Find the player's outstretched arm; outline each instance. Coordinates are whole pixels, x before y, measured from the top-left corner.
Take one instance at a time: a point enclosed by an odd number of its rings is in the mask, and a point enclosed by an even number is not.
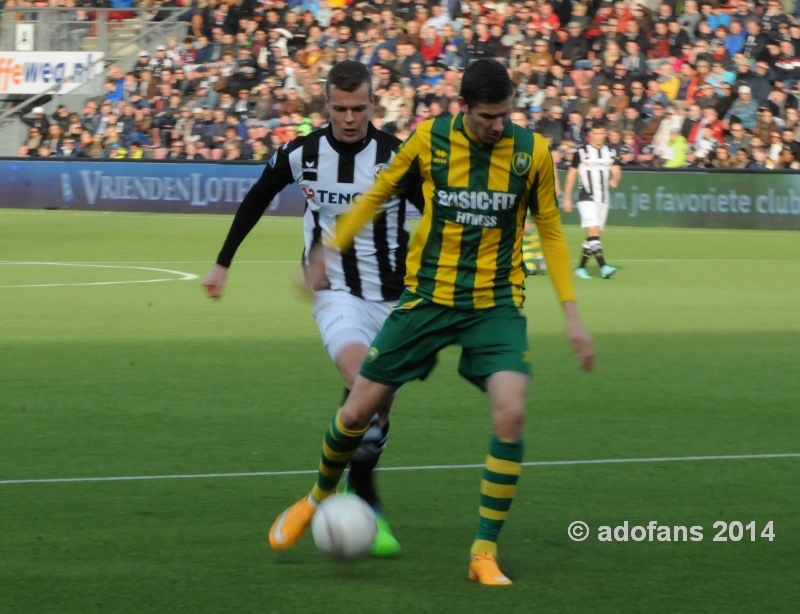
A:
[[[201,283],[210,297],[219,300],[222,296],[228,269],[239,246],[263,215],[269,204],[284,187],[293,181],[288,155],[293,143],[289,143],[275,153],[259,179],[250,189],[235,214],[231,227],[215,264]]]
[[[340,250],[346,249],[352,245],[358,232],[376,216],[385,202],[394,195],[404,192],[416,186],[419,180],[419,165],[420,143],[417,129],[400,148],[389,166],[377,178],[371,189],[358,199],[337,222],[335,236],[326,238],[326,243]]]
[[[593,369],[594,355],[592,340],[580,318],[575,301],[573,280],[568,247],[563,231],[555,194],[555,174],[551,156],[546,144],[542,141],[536,144],[534,151],[535,167],[532,171],[536,180],[531,182],[537,186],[537,194],[531,194],[529,201],[535,204],[531,212],[539,233],[542,249],[547,265],[549,275],[564,310],[566,321],[566,334],[575,355],[580,361],[582,369],[589,371]],[[572,192],[568,174],[565,190],[565,201]]]

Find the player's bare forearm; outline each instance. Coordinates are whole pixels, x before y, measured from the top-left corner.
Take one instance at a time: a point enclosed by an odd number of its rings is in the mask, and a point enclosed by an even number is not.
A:
[[[613,166],[611,173],[611,178],[609,182],[609,187],[616,189],[618,186],[621,179],[622,171],[620,166]]]
[[[595,356],[592,338],[583,324],[578,313],[577,305],[573,299],[562,303],[566,319],[566,336],[572,347],[574,355],[579,359],[581,369],[588,371],[593,370]]]
[[[564,187],[564,194],[562,208],[567,212],[571,212],[573,207],[572,204],[572,196],[577,178],[577,169],[571,168],[568,171]]]

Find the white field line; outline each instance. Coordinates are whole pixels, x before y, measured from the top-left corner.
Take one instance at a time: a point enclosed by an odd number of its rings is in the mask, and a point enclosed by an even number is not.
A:
[[[125,265],[148,264],[199,264],[212,266],[215,263],[211,260],[205,260],[203,261],[83,261],[61,262],[36,263],[17,261],[0,261],[0,265],[33,264],[48,264],[68,266],[70,265],[81,266],[108,265]],[[236,264],[300,264],[300,258],[293,260],[272,260],[236,261]],[[142,268],[140,267],[122,267],[125,268]],[[175,272],[184,275],[188,275],[187,273]],[[162,270],[160,269],[148,269],[151,270]]]
[[[714,258],[702,259],[616,259],[615,257],[614,262],[632,262],[655,263],[686,263],[709,262],[717,262],[721,263],[740,262],[754,263],[763,262],[767,263],[780,262],[799,262],[795,259],[718,259]]]
[[[0,285],[0,288],[28,288],[76,286],[100,286],[145,283],[154,283],[176,281],[187,281],[199,278],[195,274],[172,270],[148,267],[114,265],[94,263],[37,262],[20,262],[0,261],[0,265],[26,265],[59,266],[116,269],[141,270],[176,275],[176,278],[162,278],[142,280],[114,281],[67,283],[32,284]]]
[[[317,474],[317,469],[311,470],[277,471],[230,473],[129,476],[107,477],[60,478],[40,479],[0,480],[0,485],[6,485],[40,483],[108,482],[117,481],[135,481],[154,480],[253,477],[304,475]],[[774,454],[726,455],[613,459],[545,461],[523,462],[524,466],[534,467],[551,466],[648,463],[690,461],[735,460],[788,458],[800,458],[800,453],[780,453]],[[474,464],[413,466],[377,468],[380,471],[408,471],[474,469],[483,468],[484,464]]]
[[[727,259],[711,258],[709,259],[614,259],[614,262],[620,262],[667,263],[680,263],[715,262],[724,263],[737,262],[760,263],[787,262],[796,263],[800,261],[795,259]],[[68,265],[124,265],[147,264],[198,264],[210,266],[214,264],[210,259],[203,261],[86,261],[38,263],[39,264]],[[300,259],[293,260],[258,260],[244,261],[237,260],[233,263],[237,265],[252,264],[300,264]],[[34,263],[12,261],[0,261],[0,265],[7,264],[38,264]]]
[[[1,209],[0,211],[13,215],[55,215],[64,214],[64,217],[100,217],[104,216],[146,219],[180,219],[184,220],[193,219],[201,219],[211,221],[231,221],[233,216],[226,214],[207,214],[203,213],[193,214],[172,214],[153,212],[145,212],[141,213],[118,211],[99,211],[95,212],[87,211],[53,210],[32,210],[34,211]],[[302,222],[303,218],[299,216],[262,216],[262,218],[277,222]]]

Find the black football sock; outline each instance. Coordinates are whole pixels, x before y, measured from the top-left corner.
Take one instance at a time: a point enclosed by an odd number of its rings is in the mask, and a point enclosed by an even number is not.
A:
[[[373,419],[357,453],[350,461],[350,468],[347,478],[347,486],[374,508],[380,509],[381,505],[375,483],[374,470],[386,445],[389,429],[389,422],[381,428],[379,422],[377,414]]]
[[[581,258],[579,268],[584,269],[589,260],[593,254],[591,248],[588,239],[582,243],[582,247]]]
[[[607,265],[606,264],[603,253],[602,245],[599,237],[594,236],[587,238],[587,243],[589,244],[591,252],[597,260],[598,264],[601,268]]]

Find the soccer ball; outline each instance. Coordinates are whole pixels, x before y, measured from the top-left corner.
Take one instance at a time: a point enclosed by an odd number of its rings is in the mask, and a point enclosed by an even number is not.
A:
[[[319,504],[312,521],[312,532],[316,546],[322,552],[333,559],[351,559],[365,555],[373,544],[377,531],[377,522],[375,514],[371,506],[358,496],[347,494],[329,496]]]

